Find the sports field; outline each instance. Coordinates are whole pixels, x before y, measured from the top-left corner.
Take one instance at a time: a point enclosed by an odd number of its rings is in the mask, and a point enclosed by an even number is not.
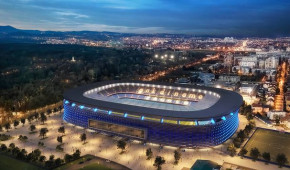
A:
[[[270,130],[258,128],[252,136],[247,143],[244,148],[248,150],[248,152],[245,156],[250,156],[250,150],[255,147],[259,150],[261,155],[265,152],[269,152],[271,156],[271,162],[275,162],[277,154],[281,153],[285,154],[289,162],[290,158],[290,134],[277,131]],[[259,157],[259,159],[264,159],[261,157]]]

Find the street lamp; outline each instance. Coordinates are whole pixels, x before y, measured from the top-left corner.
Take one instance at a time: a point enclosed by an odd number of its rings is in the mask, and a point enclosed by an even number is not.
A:
[[[170,55],[172,56],[169,58],[174,59],[174,55]]]
[[[158,56],[159,55],[155,54],[155,58],[158,58]]]

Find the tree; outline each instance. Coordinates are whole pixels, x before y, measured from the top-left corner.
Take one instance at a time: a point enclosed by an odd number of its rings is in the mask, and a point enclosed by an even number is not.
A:
[[[80,150],[78,148],[73,154],[72,156],[74,160],[79,159],[81,154]]]
[[[241,148],[240,154],[242,157],[248,153],[248,152],[244,147],[242,150]]]
[[[157,167],[157,170],[161,170],[161,167],[165,162],[164,158],[160,156],[156,156],[156,158],[154,162],[153,166]]]
[[[8,132],[9,129],[11,129],[11,127],[10,123],[6,123],[5,126],[6,131]]]
[[[174,153],[175,162],[173,163],[177,165],[178,164],[181,157],[181,153],[179,151],[175,150]]]
[[[7,146],[5,144],[1,144],[0,148],[2,152],[3,151],[6,151],[7,150]]]
[[[30,117],[29,115],[27,119],[30,124],[33,119],[33,115],[30,115]]]
[[[48,132],[48,129],[46,128],[41,128],[40,131],[40,137],[41,135],[43,140],[44,138],[45,137],[47,132]]]
[[[15,129],[19,124],[19,121],[17,120],[14,121],[14,125]]]
[[[15,144],[14,143],[10,143],[9,145],[9,149],[11,149],[15,148]]]
[[[43,125],[46,120],[47,122],[47,118],[45,114],[43,113],[41,113],[40,118],[40,119],[42,123]]]
[[[57,158],[54,162],[55,166],[60,166],[62,164],[63,160],[59,158]]]
[[[50,161],[54,161],[54,157],[56,157],[54,155],[50,155],[49,158]]]
[[[231,156],[234,156],[236,153],[236,149],[233,143],[232,143],[227,147],[227,151],[229,151]]]
[[[260,156],[260,152],[259,152],[258,148],[254,147],[256,148],[252,148],[250,152],[250,156],[252,157],[254,161]]]
[[[52,110],[50,109],[47,110],[47,115],[50,116],[52,112]]]
[[[146,152],[147,160],[150,160],[152,158],[153,154],[152,150],[150,149],[152,148],[148,148],[147,150],[146,148]]]
[[[40,163],[41,162],[44,162],[46,159],[47,158],[43,155],[42,154],[39,158]]]
[[[126,143],[124,140],[119,140],[117,143],[117,148],[122,150],[121,154],[123,152],[124,152],[125,149],[127,144]]]
[[[73,155],[65,154],[64,159],[67,164],[69,162],[72,161],[73,157],[71,156]]]
[[[64,136],[65,132],[65,127],[63,126],[59,128],[58,131],[59,133],[63,133]]]
[[[246,136],[243,130],[240,130],[237,135],[238,138],[242,138],[241,139],[243,142],[244,138],[246,138]]]
[[[276,158],[277,164],[278,162],[279,167],[281,167],[287,163],[288,163],[287,156],[286,158],[285,154],[278,154]]]
[[[277,126],[278,125],[280,124],[281,117],[278,115],[274,115],[274,119]]]
[[[26,121],[26,120],[27,119],[23,118],[22,117],[21,122],[23,125],[24,127],[24,125]]]
[[[61,143],[63,142],[63,140],[62,136],[58,136],[57,139],[58,142]]]
[[[80,138],[82,142],[84,142],[85,145],[85,142],[87,138],[86,139],[86,134],[84,133],[82,134],[81,134]]]
[[[30,131],[33,132],[36,128],[36,126],[35,125],[31,125],[30,127]]]
[[[271,158],[271,157],[269,152],[264,152],[262,155],[263,159],[269,162],[270,162]]]

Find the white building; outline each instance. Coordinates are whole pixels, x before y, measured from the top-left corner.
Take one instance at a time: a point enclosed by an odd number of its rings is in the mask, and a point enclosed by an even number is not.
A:
[[[265,69],[276,69],[279,63],[279,60],[277,58],[273,57],[270,57],[266,59],[265,62]]]
[[[278,111],[280,112],[276,111],[270,111],[267,113],[267,117],[271,120],[275,120],[275,116],[276,117],[275,115],[279,116],[281,118],[285,117],[286,116],[286,112],[284,112]]]
[[[229,54],[225,56],[224,59],[224,66],[228,66],[228,67],[233,65],[233,55],[231,54]]]
[[[257,66],[257,61],[258,63],[257,57],[243,57],[239,64],[241,67],[248,67],[253,68]]]

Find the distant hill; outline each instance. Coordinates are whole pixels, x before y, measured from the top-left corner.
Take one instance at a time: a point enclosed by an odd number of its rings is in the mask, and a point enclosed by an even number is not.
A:
[[[20,30],[18,29],[17,29],[11,26],[7,25],[8,26],[0,26],[0,33],[7,33],[16,32]]]

